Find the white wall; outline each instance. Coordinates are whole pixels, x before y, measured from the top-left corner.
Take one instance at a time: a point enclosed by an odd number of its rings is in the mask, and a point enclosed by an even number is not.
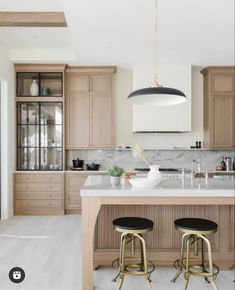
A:
[[[118,67],[116,73],[113,78],[113,100],[112,104],[113,122],[113,129],[114,135],[113,133],[114,144],[117,146],[121,144],[133,144],[132,125],[132,106],[127,100],[127,96],[131,93],[133,81],[132,80],[132,70]]]
[[[0,42],[0,78],[2,86],[1,87],[1,175],[1,215],[2,219],[6,219],[13,214],[12,197],[12,164],[13,150],[12,143],[13,114],[12,79],[13,74],[12,71],[12,64],[10,63],[9,54],[8,48]]]
[[[123,68],[119,68],[114,78],[114,106],[113,106],[115,133],[115,145],[117,146],[121,144],[129,145],[133,145],[137,143],[141,144],[146,149],[169,149],[175,147],[185,147],[189,148],[191,145],[195,145],[195,141],[202,141],[203,137],[203,81],[202,76],[200,73],[200,68],[193,67],[192,72],[192,131],[184,133],[132,133],[132,108],[126,99],[128,95],[132,90],[132,71]]]

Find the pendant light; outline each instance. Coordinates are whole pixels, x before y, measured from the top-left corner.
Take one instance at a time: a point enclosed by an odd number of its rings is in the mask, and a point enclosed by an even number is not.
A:
[[[174,88],[164,87],[160,85],[157,79],[157,43],[158,45],[157,36],[157,26],[158,22],[157,11],[157,0],[155,0],[155,51],[154,55],[155,59],[155,78],[153,84],[148,88],[139,89],[135,91],[134,91],[129,95],[127,99],[133,104],[137,105],[154,106],[163,106],[174,105],[178,104],[183,103],[187,100],[185,94],[181,91],[177,89]]]

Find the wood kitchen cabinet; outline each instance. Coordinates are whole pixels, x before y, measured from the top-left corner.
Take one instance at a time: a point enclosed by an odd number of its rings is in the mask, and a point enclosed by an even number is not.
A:
[[[111,121],[112,117],[111,112],[112,88],[112,75],[116,69],[115,67],[68,67],[66,70],[66,149],[91,148],[111,148],[112,144]]]
[[[72,171],[65,171],[64,175],[65,197],[65,213],[68,214],[77,214],[82,212],[82,203],[80,193],[80,191],[86,180],[89,174],[90,175],[99,175],[99,176],[103,175],[107,175],[107,171],[92,171],[88,172],[82,171],[84,172]]]
[[[63,173],[24,173],[14,173],[13,177],[14,179],[14,215],[64,215],[64,178]]]
[[[204,82],[204,148],[235,148],[235,67],[207,67],[200,72],[203,74]]]
[[[21,171],[62,171],[64,168],[64,80],[66,64],[14,64],[15,74],[15,120],[14,133],[15,155],[14,157],[15,169]]]
[[[76,172],[65,172],[65,213],[69,214],[74,213],[81,213],[82,205],[81,203],[80,190],[84,183],[87,177],[87,175],[80,175]]]

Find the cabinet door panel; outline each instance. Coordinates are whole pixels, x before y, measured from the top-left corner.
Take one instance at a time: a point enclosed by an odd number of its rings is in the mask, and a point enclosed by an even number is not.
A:
[[[89,96],[83,95],[70,96],[67,97],[66,108],[66,145],[66,149],[84,147],[89,147],[89,133],[90,135],[89,124],[90,112],[89,106],[90,100]]]
[[[77,174],[75,174],[65,173],[65,189],[68,190],[74,190],[79,191],[83,185],[87,177],[88,176],[80,176]]]
[[[112,89],[112,76],[110,75],[100,75],[96,74],[98,75],[91,75],[90,80],[91,84],[90,87],[90,91],[93,93],[111,93]]]
[[[112,146],[111,137],[111,97],[96,96],[92,96],[92,132],[91,137],[92,143],[92,147],[100,147],[109,148]]]
[[[234,91],[234,87],[235,75],[231,74],[223,74],[219,73],[221,74],[213,74],[212,81],[212,86],[213,92],[214,94],[219,93],[231,93]]]
[[[223,148],[230,147],[234,146],[234,129],[235,131],[234,124],[235,120],[234,119],[234,96],[214,96],[213,99],[213,146],[215,147],[219,147]]]
[[[80,209],[82,208],[82,204],[80,194],[80,192],[66,192],[66,209]]]
[[[66,79],[66,92],[69,93],[89,93],[90,81],[89,75],[73,74],[67,74]]]

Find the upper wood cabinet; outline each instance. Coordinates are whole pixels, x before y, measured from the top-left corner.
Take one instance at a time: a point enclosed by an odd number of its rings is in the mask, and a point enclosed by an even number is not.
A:
[[[111,121],[112,117],[111,113],[112,87],[112,75],[116,69],[115,67],[68,67],[66,70],[66,92],[65,96],[66,100],[66,149],[91,148],[111,148],[112,144]]]
[[[202,70],[202,72],[204,79],[204,148],[235,148],[235,67],[209,67]]]
[[[56,98],[62,101],[64,94],[64,73],[66,65],[64,64],[15,64],[15,95],[17,101],[31,101],[40,98],[40,101],[55,101]]]
[[[93,93],[112,93],[112,75],[110,74],[103,74],[97,75],[91,75],[90,78],[90,92]]]
[[[67,95],[65,104],[66,108],[66,148],[75,148],[80,147],[84,148],[89,147],[90,141],[90,100],[89,95],[79,94],[73,95]]]
[[[96,95],[92,95],[91,98],[91,112],[92,116],[91,125],[91,137],[90,135],[91,146],[93,147],[100,148],[98,147],[105,148],[110,148],[112,147],[111,124],[111,96]]]

